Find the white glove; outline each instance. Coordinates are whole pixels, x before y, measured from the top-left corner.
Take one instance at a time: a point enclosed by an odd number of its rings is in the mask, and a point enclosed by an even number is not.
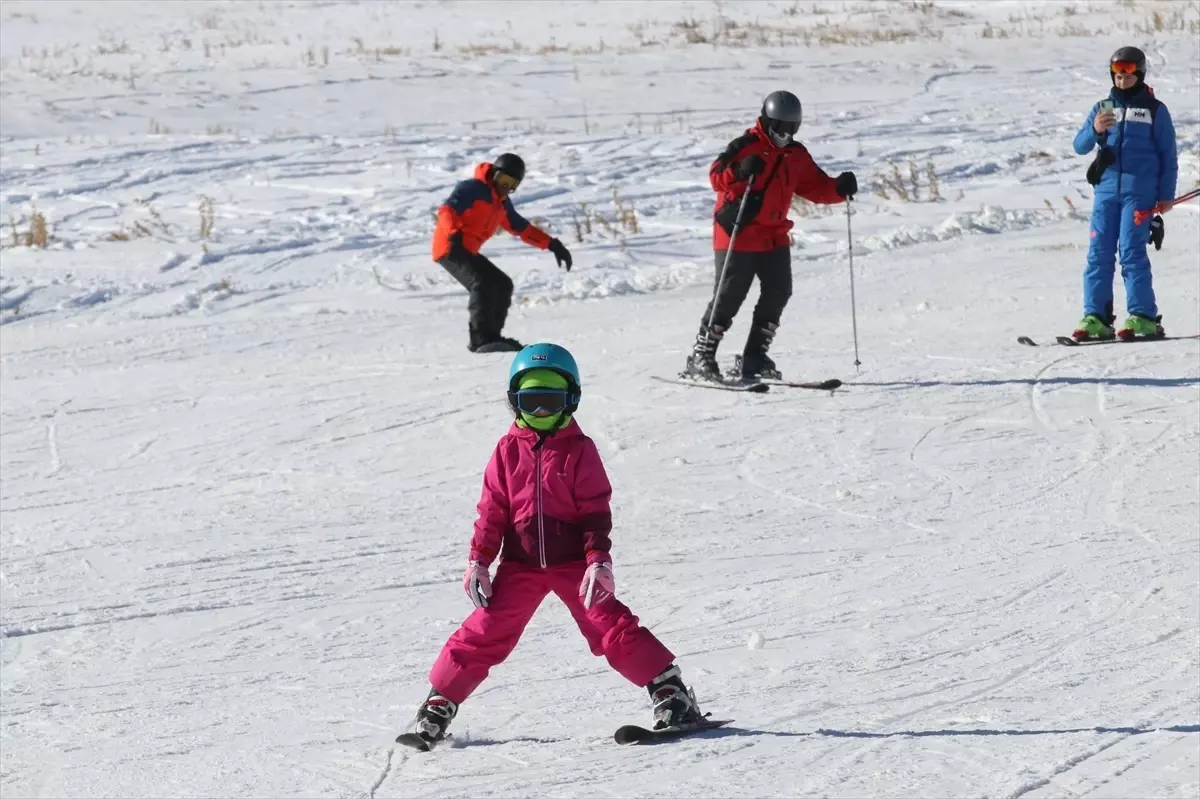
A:
[[[579,595],[585,608],[589,608],[615,596],[615,581],[610,563],[596,562],[588,566],[579,589]]]
[[[471,561],[464,575],[464,590],[477,608],[486,608],[493,593],[488,567],[476,561]]]

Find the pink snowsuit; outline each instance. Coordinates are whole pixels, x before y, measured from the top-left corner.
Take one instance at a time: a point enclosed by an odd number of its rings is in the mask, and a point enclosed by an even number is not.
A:
[[[504,661],[516,645],[530,619],[548,593],[554,592],[566,605],[594,655],[604,655],[613,668],[637,686],[645,686],[672,663],[675,657],[651,632],[641,626],[632,611],[613,596],[585,609],[577,591],[591,562],[610,562],[611,487],[595,444],[573,420],[536,449],[537,433],[514,425],[498,443],[486,470],[471,546],[471,559],[488,565],[500,554],[501,560],[492,583],[493,595],[487,607],[476,609],[445,644],[430,673],[431,687],[453,702],[462,703],[488,675],[491,668]]]

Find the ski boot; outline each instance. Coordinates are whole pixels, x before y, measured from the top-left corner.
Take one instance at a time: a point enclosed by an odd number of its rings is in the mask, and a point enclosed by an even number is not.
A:
[[[773,380],[782,380],[782,375],[771,358],[767,354],[779,325],[771,323],[760,325],[756,324],[748,336],[743,355],[735,357],[733,367],[727,375],[729,379],[747,382],[764,379]]]
[[[496,337],[483,342],[471,347],[471,351],[477,353],[494,353],[517,352],[524,348],[520,343],[515,340],[510,338]]]
[[[435,689],[431,689],[430,693],[418,712],[415,721],[415,732],[429,745],[439,742],[445,737],[446,730],[456,715],[458,707],[455,703],[440,695]]]
[[[720,382],[722,379],[719,365],[716,360],[716,352],[725,331],[721,326],[714,325],[710,328],[702,326],[697,335],[693,348],[692,354],[688,356],[685,368],[679,377],[697,380],[704,380]]]
[[[1095,339],[1110,339],[1114,337],[1114,331],[1110,323],[1095,314],[1087,314],[1079,323],[1076,330],[1071,335],[1077,341],[1083,341]]]
[[[1131,314],[1127,319],[1122,328],[1115,334],[1123,340],[1128,341],[1137,338],[1160,338],[1165,336],[1165,331],[1161,324],[1161,316],[1151,318],[1137,314]]]
[[[682,682],[680,669],[673,664],[657,676],[647,685],[653,704],[654,730],[684,726],[701,722],[704,718],[699,711],[693,692]]]

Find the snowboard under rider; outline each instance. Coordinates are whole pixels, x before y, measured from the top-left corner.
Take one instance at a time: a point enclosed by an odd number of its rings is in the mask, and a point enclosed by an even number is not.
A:
[[[513,339],[501,336],[511,302],[513,287],[512,279],[478,251],[501,227],[530,245],[553,252],[559,266],[570,270],[573,258],[562,243],[530,223],[515,210],[509,197],[519,186],[525,175],[525,164],[519,156],[505,152],[492,163],[477,164],[472,179],[459,182],[438,212],[432,247],[432,258],[469,291],[469,349],[473,352],[518,352],[523,345]]]
[[[673,655],[616,596],[610,552],[611,488],[597,448],[572,417],[581,399],[581,382],[574,357],[560,345],[542,343],[527,346],[516,355],[509,370],[508,399],[516,420],[497,445],[485,472],[463,588],[477,608],[446,641],[429,675],[431,690],[415,718],[415,732],[430,744],[443,738],[460,705],[514,649],[525,628],[544,598],[552,592],[564,603],[595,656],[603,655],[614,669],[635,685],[649,689],[657,729],[701,720],[693,692],[684,684]],[[499,557],[494,580],[489,577],[489,565]]]
[[[761,288],[742,355],[736,358],[730,378],[781,378],[775,364],[767,354],[792,291],[792,282],[789,233],[794,223],[787,217],[795,195],[818,204],[838,204],[858,192],[854,172],[842,172],[835,180],[818,167],[806,148],[794,139],[803,119],[801,101],[789,91],[775,91],[766,97],[756,124],[729,145],[710,167],[710,183],[717,194],[713,231],[716,276],[713,298],[706,309],[683,375],[703,379],[721,379],[716,351],[748,293],[756,275]],[[750,180],[754,180],[722,280],[722,271],[741,200]]]
[[[1145,53],[1134,47],[1121,47],[1110,57],[1109,70],[1113,86],[1105,100],[1095,103],[1074,140],[1074,151],[1083,156],[1098,148],[1098,152],[1087,174],[1095,190],[1090,227],[1090,244],[1083,279],[1084,316],[1073,335],[1077,340],[1163,336],[1164,332],[1157,309],[1147,245],[1151,240],[1159,250],[1165,230],[1160,214],[1168,211],[1177,187],[1178,163],[1175,132],[1169,111],[1145,83],[1147,69]],[[1128,316],[1121,329],[1114,332],[1113,281],[1119,252]],[[1155,218],[1137,225],[1135,213],[1153,211]]]

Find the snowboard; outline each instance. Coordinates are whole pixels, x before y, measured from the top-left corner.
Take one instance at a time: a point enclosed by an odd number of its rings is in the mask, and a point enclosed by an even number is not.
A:
[[[722,727],[732,722],[733,719],[714,720],[706,719],[695,724],[684,727],[670,727],[659,730],[648,729],[637,725],[626,725],[619,728],[614,735],[615,742],[620,745],[627,745],[643,743],[655,743],[678,739],[695,733]]]
[[[654,375],[651,378],[662,382],[685,386],[721,390],[754,393],[767,393],[770,387],[764,382],[743,383],[738,381],[722,380],[708,380],[679,377],[671,378]]]

